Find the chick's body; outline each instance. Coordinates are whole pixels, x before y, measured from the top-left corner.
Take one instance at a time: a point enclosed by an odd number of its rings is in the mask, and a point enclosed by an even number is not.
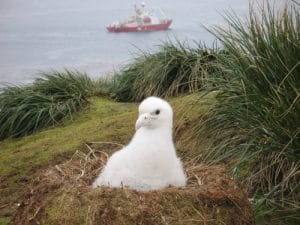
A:
[[[127,146],[113,154],[109,159],[106,165],[92,186],[96,187],[102,185],[114,187],[120,187],[124,186],[141,191],[146,191],[164,188],[171,185],[179,187],[186,185],[186,177],[181,163],[176,154],[172,138],[172,110],[169,104],[160,98],[153,97],[149,97],[142,102],[139,108],[139,117],[136,124],[137,130],[131,141]]]

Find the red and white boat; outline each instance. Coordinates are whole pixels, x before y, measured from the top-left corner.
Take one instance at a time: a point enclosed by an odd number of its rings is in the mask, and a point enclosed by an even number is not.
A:
[[[167,18],[161,9],[159,9],[160,14],[164,17],[162,18],[157,17],[154,13],[154,11],[147,11],[145,8],[145,3],[142,3],[140,8],[139,8],[135,5],[134,9],[135,11],[134,15],[131,16],[123,21],[118,21],[113,23],[106,27],[109,32],[132,32],[147,31],[151,31],[164,30],[169,28],[172,22],[172,20]]]

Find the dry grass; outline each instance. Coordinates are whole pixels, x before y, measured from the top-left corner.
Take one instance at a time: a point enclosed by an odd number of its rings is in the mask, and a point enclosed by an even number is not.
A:
[[[88,143],[86,152],[77,152],[68,162],[54,166],[42,172],[33,182],[25,193],[15,216],[11,224],[73,224],[189,224],[255,224],[253,216],[250,209],[250,205],[245,195],[231,177],[227,176],[224,168],[217,166],[210,167],[193,163],[192,161],[185,163],[185,168],[188,175],[188,184],[186,188],[167,188],[159,191],[139,192],[125,188],[120,189],[104,187],[93,189],[89,186],[106,162],[108,156],[106,152],[111,152],[120,147],[117,143],[101,143]]]

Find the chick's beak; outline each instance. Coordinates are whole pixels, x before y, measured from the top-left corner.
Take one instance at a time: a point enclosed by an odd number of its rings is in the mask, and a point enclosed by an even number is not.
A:
[[[135,125],[136,130],[137,130],[142,127],[147,126],[149,126],[151,119],[151,115],[147,113],[143,113],[145,114],[141,114],[138,118]]]

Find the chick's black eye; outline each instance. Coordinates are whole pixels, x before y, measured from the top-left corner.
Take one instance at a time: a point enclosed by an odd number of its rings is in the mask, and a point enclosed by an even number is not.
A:
[[[155,113],[157,115],[159,115],[160,114],[160,110],[156,110]]]

